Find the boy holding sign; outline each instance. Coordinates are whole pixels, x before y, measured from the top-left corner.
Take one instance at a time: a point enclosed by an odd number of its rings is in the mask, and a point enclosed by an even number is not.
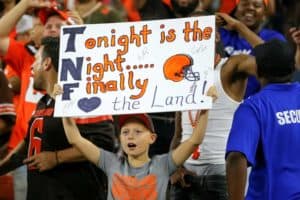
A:
[[[139,114],[123,115],[119,117],[120,137],[121,148],[124,154],[124,159],[120,159],[114,154],[101,149],[82,137],[74,121],[70,118],[63,118],[63,124],[68,141],[76,148],[90,161],[99,167],[107,174],[109,181],[109,186],[108,199],[166,199],[166,193],[169,177],[190,155],[193,151],[195,147],[201,143],[203,139],[207,122],[208,110],[203,110],[197,120],[197,124],[190,138],[181,144],[173,151],[163,155],[150,158],[148,154],[150,145],[154,143],[157,137],[155,133],[152,121],[147,114]],[[216,92],[214,86],[208,90],[208,95],[216,99]],[[54,94],[61,94],[62,92],[60,87],[56,85]]]

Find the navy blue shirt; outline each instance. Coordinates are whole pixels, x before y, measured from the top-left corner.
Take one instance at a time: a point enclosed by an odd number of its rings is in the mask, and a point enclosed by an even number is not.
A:
[[[226,156],[230,152],[239,152],[245,155],[249,165],[252,166],[249,182],[249,186],[246,199],[249,200],[285,200],[300,199],[300,158],[299,154],[300,150],[300,83],[294,83],[292,84],[272,84],[268,85],[255,95],[248,98],[240,105],[235,114],[227,145]]]

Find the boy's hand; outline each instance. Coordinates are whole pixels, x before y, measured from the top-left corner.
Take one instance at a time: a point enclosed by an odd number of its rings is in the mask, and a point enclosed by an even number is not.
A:
[[[213,101],[214,103],[217,98],[218,98],[218,94],[215,86],[211,86],[207,92],[207,96],[208,96],[212,97]]]
[[[63,94],[63,92],[62,88],[59,84],[55,84],[53,90],[53,91],[51,96],[55,98],[58,94],[59,95]]]
[[[74,10],[75,11],[68,11],[67,14],[70,18],[72,22],[71,23],[78,25],[80,25],[84,24],[84,23],[78,12]]]

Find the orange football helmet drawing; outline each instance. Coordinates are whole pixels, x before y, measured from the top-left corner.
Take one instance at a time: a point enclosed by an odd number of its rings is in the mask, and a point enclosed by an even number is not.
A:
[[[176,54],[167,59],[164,64],[163,69],[164,75],[167,80],[170,80],[175,82],[179,82],[183,80],[184,79],[191,81],[196,81],[200,80],[200,77],[199,72],[193,72],[192,70],[193,60],[189,55],[183,54]]]

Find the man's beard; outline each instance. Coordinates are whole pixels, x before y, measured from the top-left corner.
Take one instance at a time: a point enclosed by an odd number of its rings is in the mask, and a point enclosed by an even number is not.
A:
[[[195,10],[199,3],[199,1],[198,0],[194,0],[186,6],[181,6],[178,4],[178,0],[171,0],[172,5],[175,12],[176,13],[177,13],[181,15],[184,17],[189,15]]]

